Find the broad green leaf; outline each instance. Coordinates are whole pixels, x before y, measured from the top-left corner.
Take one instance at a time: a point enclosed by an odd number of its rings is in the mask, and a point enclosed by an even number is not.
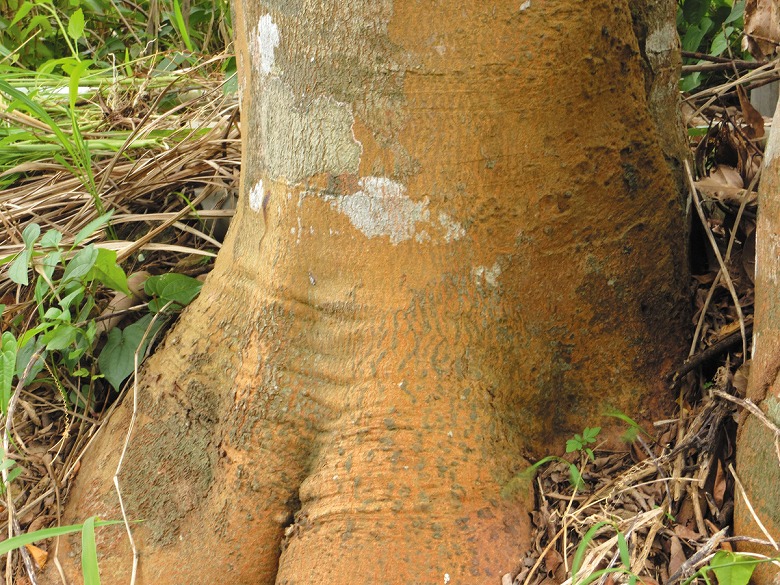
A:
[[[123,269],[116,262],[117,255],[116,251],[102,248],[98,248],[98,255],[94,265],[90,272],[87,280],[96,280],[112,290],[121,292],[129,296],[132,294],[127,285],[127,277]]]
[[[695,89],[701,85],[702,81],[701,76],[701,72],[693,72],[682,77],[679,86],[679,90],[682,92],[689,92]]]
[[[56,248],[60,243],[63,237],[62,233],[55,229],[51,229],[46,232],[41,239],[40,244],[42,247],[49,248]]]
[[[10,266],[8,271],[9,277],[13,282],[20,285],[27,286],[29,283],[28,271],[32,252],[28,249],[26,249],[21,252]]]
[[[8,28],[11,28],[25,17],[30,11],[34,6],[30,1],[25,1],[17,10],[15,15]]]
[[[683,50],[694,52],[698,51],[701,41],[713,25],[713,21],[705,17],[700,22],[689,27],[681,41]]]
[[[91,244],[78,252],[68,263],[63,274],[61,285],[73,280],[81,280],[88,274],[94,265],[98,256],[98,250]]]
[[[722,54],[728,47],[728,42],[726,34],[726,31],[720,31],[713,39],[711,45],[709,54],[713,56],[718,56]]]
[[[60,263],[62,256],[62,254],[58,249],[47,254],[42,258],[40,266],[41,266],[41,270],[48,280],[51,282],[53,277],[54,271]]]
[[[52,327],[52,323],[47,322],[43,322],[23,332],[19,337],[17,341],[21,352],[27,345],[35,336],[44,331],[46,331]],[[32,356],[33,351],[29,350],[27,357]],[[17,374],[21,374],[21,371],[17,371]]]
[[[34,291],[34,295],[37,311],[42,320],[44,317],[44,308],[45,306],[43,300],[50,290],[50,286],[42,276],[39,276],[36,280]]]
[[[40,236],[41,230],[40,226],[36,223],[31,223],[23,230],[22,235],[23,240],[27,249],[31,249],[35,242],[38,238]]]
[[[721,550],[716,553],[710,562],[710,568],[717,578],[719,583],[733,585],[747,585],[756,567],[760,560],[748,556]]]
[[[63,312],[62,308],[53,307],[49,307],[46,311],[43,316],[44,321],[53,321],[59,319]]]
[[[80,60],[75,65],[70,72],[69,77],[69,102],[72,114],[75,114],[79,97],[79,89],[81,80],[88,68],[92,65],[93,61],[89,60]],[[74,140],[77,136],[81,138],[78,126],[74,124]]]
[[[0,354],[0,411],[5,416],[11,396],[13,386],[12,383],[16,368],[16,361],[18,348],[16,339],[12,333],[7,331],[2,334]]]
[[[586,428],[583,433],[583,437],[586,443],[591,443],[595,442],[596,438],[601,431],[601,427],[595,427],[591,428]]]
[[[77,41],[82,37],[85,26],[85,18],[81,7],[72,13],[69,19],[67,31],[69,36],[73,39]]]
[[[39,541],[63,535],[79,532],[84,528],[82,524],[64,526],[49,528],[19,535],[0,542],[0,555],[5,554],[8,552]],[[93,526],[98,527],[122,524],[122,521],[115,520],[111,521],[96,521]]]
[[[685,1],[682,7],[683,16],[687,22],[693,25],[699,24],[706,14],[710,4],[710,0],[685,0]]]
[[[745,4],[745,0],[738,0],[733,3],[731,11],[728,17],[725,19],[724,24],[728,24],[737,21],[744,16]]]
[[[107,341],[98,358],[98,364],[100,371],[115,389],[119,390],[123,381],[134,371],[134,357],[137,350],[139,354],[139,365],[151,340],[164,323],[165,319],[157,319],[152,329],[146,337],[143,337],[152,320],[153,315],[146,315],[138,321],[122,330],[117,327],[109,332]]]
[[[16,463],[13,459],[5,458],[0,461],[0,472],[8,470],[12,468]]]
[[[63,324],[58,325],[41,337],[40,342],[45,345],[46,349],[50,351],[55,351],[62,350],[69,346],[75,341],[78,334],[78,329],[68,324]]]
[[[98,568],[97,549],[94,532],[96,517],[92,516],[85,521],[82,532],[82,574],[85,585],[100,585],[100,578]]]
[[[95,300],[92,295],[88,295],[81,303],[81,308],[75,320],[77,322],[88,321],[95,306]]]
[[[28,24],[22,32],[22,36],[27,37],[34,31],[39,28],[45,34],[52,32],[53,28],[47,15],[39,14],[37,15],[33,15],[28,22]]]
[[[585,485],[580,472],[576,465],[570,463],[569,467],[570,477],[570,481],[573,487],[574,487],[578,490],[584,489]]]
[[[566,445],[566,453],[570,453],[578,450],[582,447],[582,443],[576,439],[571,439],[567,440]]]
[[[78,245],[84,240],[92,235],[108,223],[114,211],[112,210],[91,221],[80,230],[75,237],[74,241],[74,245]]]
[[[71,321],[70,320],[70,313],[69,309],[72,304],[76,301],[76,307],[79,304],[85,290],[84,286],[78,286],[72,291],[60,300],[59,304],[63,311],[63,312],[67,312],[67,320]]]
[[[23,345],[20,337],[19,344],[19,348],[17,352],[16,367],[16,377],[20,379],[38,346],[36,338],[32,338]],[[45,352],[40,355],[24,382],[26,384],[31,380],[44,368]]]
[[[79,329],[76,338],[75,348],[68,353],[65,358],[65,362],[69,369],[75,368],[77,362],[91,347],[91,342],[84,334],[83,330]]]
[[[22,467],[16,466],[9,471],[8,476],[8,483],[10,484],[24,471]]]
[[[200,292],[203,283],[198,280],[185,275],[174,273],[170,273],[148,278],[144,285],[145,292],[150,296],[155,297],[149,304],[149,311],[158,312],[170,301],[174,302],[173,310],[178,310],[189,304]]]

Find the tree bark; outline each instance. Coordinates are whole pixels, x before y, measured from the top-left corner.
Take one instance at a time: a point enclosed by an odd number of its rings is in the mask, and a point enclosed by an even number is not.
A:
[[[780,530],[780,438],[775,432],[780,426],[780,279],[778,259],[780,255],[780,160],[780,109],[775,114],[766,149],[759,195],[760,204],[756,232],[755,306],[752,360],[746,398],[758,405],[767,420],[763,421],[747,410],[740,417],[737,446],[737,474],[745,490],[744,496],[738,489],[735,498],[735,533],[766,540],[766,535],[756,522],[754,513],[771,536],[777,540]],[[780,572],[774,565],[763,565],[758,567],[752,581],[759,585],[776,583]],[[757,551],[770,556],[778,556],[777,551],[770,547],[757,547],[747,545],[746,549]],[[745,495],[753,509],[746,504]]]
[[[661,376],[681,358],[688,304],[685,294],[684,214],[648,106],[640,54],[627,1],[465,0],[459,4],[405,0],[246,0],[235,3],[244,146],[241,195],[234,224],[204,290],[147,365],[140,388],[141,413],[121,479],[123,494],[141,550],[140,583],[498,583],[502,574],[516,569],[529,543],[530,493],[506,488],[529,461],[560,450],[570,434],[600,423],[604,408],[615,407],[642,421],[659,416],[672,404]],[[131,410],[126,400],[89,453],[71,494],[68,517],[119,516],[111,479]],[[104,529],[99,546],[104,579],[115,584],[131,569],[124,533]]]

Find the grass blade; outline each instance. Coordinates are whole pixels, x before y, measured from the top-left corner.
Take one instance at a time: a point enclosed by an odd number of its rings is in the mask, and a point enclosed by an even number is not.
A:
[[[82,536],[82,573],[85,585],[100,585],[100,579],[98,567],[97,550],[94,532],[96,517],[92,516],[85,521],[83,525]]]

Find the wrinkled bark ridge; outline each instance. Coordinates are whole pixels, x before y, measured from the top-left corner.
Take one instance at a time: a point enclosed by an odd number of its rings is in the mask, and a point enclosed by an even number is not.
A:
[[[684,297],[683,214],[648,107],[628,2],[534,2],[467,0],[458,4],[401,0],[245,0],[235,4],[244,147],[241,196],[233,226],[203,292],[144,370],[142,412],[122,479],[129,515],[146,521],[135,528],[142,551],[142,583],[332,584],[498,583],[502,574],[516,569],[528,544],[530,493],[509,481],[533,459],[560,450],[569,435],[597,422],[608,405],[642,420],[656,416],[670,404],[660,375],[679,357],[687,302]],[[83,469],[72,494],[69,515],[117,517],[110,477],[129,413],[126,405],[111,421]],[[112,584],[130,568],[122,533],[104,531],[102,568]]]

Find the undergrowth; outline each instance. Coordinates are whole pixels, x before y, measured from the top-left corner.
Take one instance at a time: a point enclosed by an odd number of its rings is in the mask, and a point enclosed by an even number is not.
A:
[[[52,522],[36,499],[35,465],[27,459],[22,428],[30,427],[37,440],[62,434],[52,445],[49,474],[60,486],[75,474],[79,460],[72,454],[83,442],[85,421],[96,421],[121,392],[164,326],[199,293],[202,281],[190,276],[204,271],[219,242],[209,235],[213,225],[200,218],[199,201],[232,187],[235,178],[235,59],[230,53],[232,27],[228,0],[165,0],[136,3],[123,0],[11,0],[0,4],[0,204],[5,233],[0,244],[0,308],[3,331],[0,340],[0,412],[3,422],[0,468],[9,536],[0,546],[0,554],[9,553],[5,569],[21,576],[21,568],[12,562],[11,551],[19,548],[28,576],[46,562],[46,552],[33,543],[81,530],[83,582],[99,583],[94,528],[123,522],[89,518],[79,525],[45,528],[31,516],[30,507]],[[138,212],[151,205],[161,217],[156,228]],[[200,250],[175,235],[191,234],[213,250]],[[180,259],[172,264],[161,257],[163,252]],[[39,406],[60,402],[41,415]]]

